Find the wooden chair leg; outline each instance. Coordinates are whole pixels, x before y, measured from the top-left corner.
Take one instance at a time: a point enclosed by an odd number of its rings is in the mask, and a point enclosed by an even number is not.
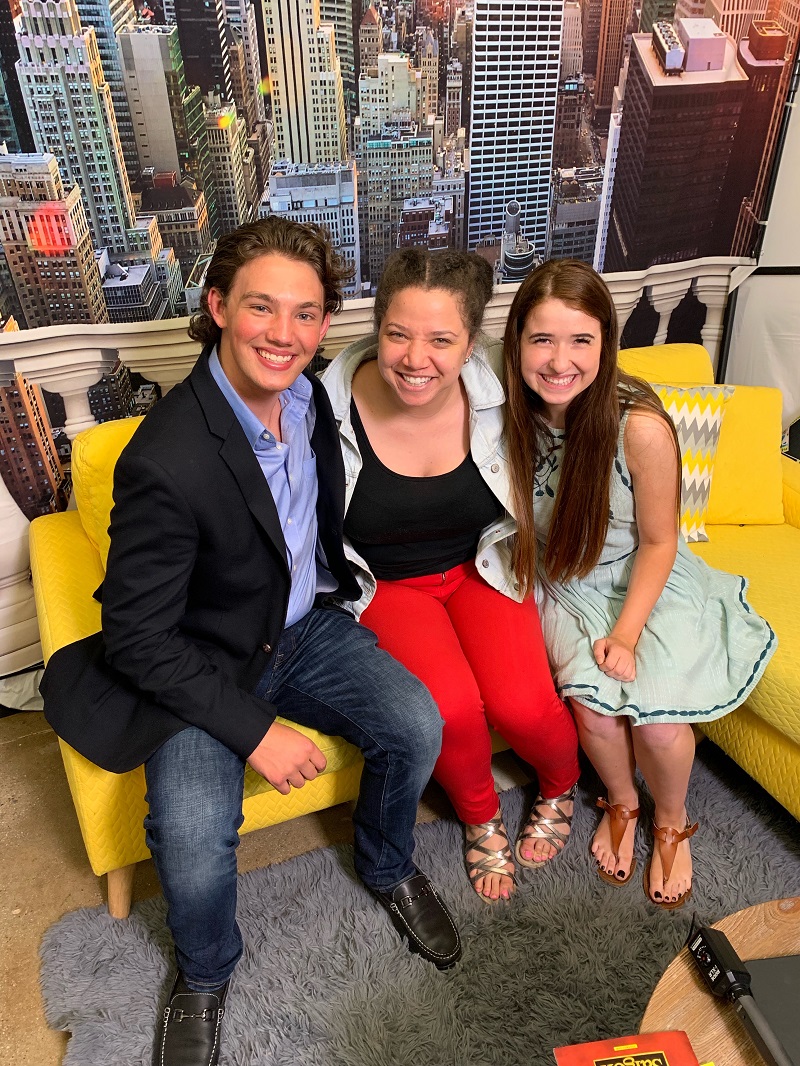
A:
[[[128,917],[131,909],[133,885],[136,863],[107,872],[108,910],[110,915],[117,919],[123,919]]]

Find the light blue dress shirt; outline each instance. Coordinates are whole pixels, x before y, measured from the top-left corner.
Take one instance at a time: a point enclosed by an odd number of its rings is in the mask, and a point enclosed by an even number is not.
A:
[[[267,482],[277,510],[286,545],[286,556],[291,578],[291,585],[285,627],[303,618],[311,610],[316,593],[335,590],[336,583],[322,562],[323,552],[319,544],[316,508],[318,489],[315,457],[309,441],[316,421],[311,382],[301,374],[279,397],[281,407],[280,420],[282,441],[278,441],[244,402],[226,377],[214,347],[209,358],[210,371],[241,425]]]

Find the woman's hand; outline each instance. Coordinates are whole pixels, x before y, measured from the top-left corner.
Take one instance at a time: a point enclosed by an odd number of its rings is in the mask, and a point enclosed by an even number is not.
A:
[[[634,680],[636,675],[635,656],[635,645],[628,642],[612,633],[606,637],[596,640],[593,644],[593,650],[597,664],[602,671],[610,677],[621,682],[630,682]]]

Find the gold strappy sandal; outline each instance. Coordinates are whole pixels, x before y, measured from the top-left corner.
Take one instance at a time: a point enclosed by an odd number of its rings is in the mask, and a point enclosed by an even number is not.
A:
[[[641,811],[639,807],[632,809],[623,804],[610,804],[604,797],[597,797],[596,806],[608,813],[610,821],[611,845],[617,864],[619,860],[619,848],[629,821],[636,819]],[[597,872],[600,878],[611,885],[622,886],[628,883],[635,872],[637,861],[634,855],[627,876],[623,879],[618,878],[614,873],[608,873],[598,865]]]
[[[558,805],[567,801],[574,801],[577,788],[577,782],[570,790],[552,799],[545,798],[540,793],[534,803],[528,819],[516,840],[515,849],[515,859],[523,866],[530,869],[540,869],[562,852],[568,840],[573,815],[569,815]],[[521,848],[523,843],[536,841],[544,840],[557,850],[554,855],[542,860],[526,859],[522,854]],[[547,817],[540,814],[536,808],[543,804],[550,806],[556,814],[556,817]],[[560,831],[557,827],[562,825],[566,827],[567,833]]]
[[[483,830],[482,836],[471,842],[465,830],[465,863],[469,879],[474,888],[477,879],[493,874],[511,878],[512,884],[516,885],[513,859],[507,833],[502,820],[502,813],[498,810],[498,814],[487,822],[471,824],[472,828]],[[499,836],[506,842],[501,849],[489,849],[485,843],[493,836]],[[507,898],[502,895],[495,899],[475,890],[482,902],[494,903]],[[474,860],[468,859],[469,852],[481,852],[483,857]]]
[[[668,881],[672,869],[679,844],[693,836],[699,827],[698,821],[692,825],[687,821],[686,827],[681,832],[671,827],[659,827],[653,822],[654,842],[654,847],[658,847],[662,866],[664,883]],[[646,896],[651,903],[665,910],[671,911],[683,906],[690,898],[692,894],[692,885],[674,901],[658,901],[653,899],[650,893],[650,873],[652,862],[652,855],[645,869],[643,885]]]

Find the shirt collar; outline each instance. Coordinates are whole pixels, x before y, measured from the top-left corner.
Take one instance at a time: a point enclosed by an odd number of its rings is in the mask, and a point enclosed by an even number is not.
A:
[[[232,386],[221,365],[215,345],[209,355],[209,368],[212,376],[230,405],[244,431],[248,441],[253,448],[264,439],[262,434],[269,432],[259,419],[250,409]],[[307,413],[312,395],[312,383],[301,373],[287,389],[281,393],[279,399],[282,411],[290,405],[296,417],[300,418]],[[270,440],[273,434],[269,433]]]

